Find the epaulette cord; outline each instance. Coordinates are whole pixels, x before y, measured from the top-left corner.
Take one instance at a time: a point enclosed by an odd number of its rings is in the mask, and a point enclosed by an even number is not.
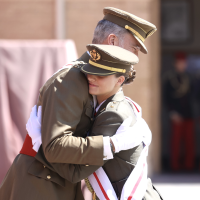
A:
[[[96,200],[96,194],[90,183],[88,178],[83,179],[85,180],[85,183],[87,187],[92,194],[92,200]]]

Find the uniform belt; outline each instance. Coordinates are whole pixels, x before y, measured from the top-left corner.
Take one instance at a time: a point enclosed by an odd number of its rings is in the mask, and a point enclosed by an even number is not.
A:
[[[120,198],[123,187],[125,183],[128,178],[126,178],[119,181],[115,182],[112,183],[112,185],[118,198]]]
[[[32,139],[27,133],[24,143],[20,152],[20,154],[22,154],[30,156],[35,157],[35,156],[37,153],[34,149],[33,151]]]

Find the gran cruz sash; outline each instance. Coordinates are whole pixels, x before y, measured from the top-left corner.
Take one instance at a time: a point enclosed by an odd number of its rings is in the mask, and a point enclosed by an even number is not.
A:
[[[147,167],[148,169],[146,158],[148,154],[148,147],[151,142],[151,135],[147,134],[145,132],[139,134],[143,134],[143,137],[139,137],[141,141],[142,142],[143,142],[145,146],[142,152],[134,169],[126,181],[123,187],[121,195],[120,200],[141,200],[144,196],[147,186]],[[102,167],[101,167],[88,177],[88,179],[94,190],[96,194],[100,200],[118,200],[117,196],[113,187],[110,181]],[[131,100],[130,98],[126,97],[127,100],[131,106],[138,121],[142,119],[142,115],[141,108],[138,104]],[[136,139],[135,147],[136,146],[138,145],[138,140]]]

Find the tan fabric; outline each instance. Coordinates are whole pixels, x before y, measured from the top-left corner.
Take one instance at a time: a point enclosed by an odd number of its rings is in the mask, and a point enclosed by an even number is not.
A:
[[[64,199],[66,200],[71,199],[81,200],[84,198],[76,198],[76,191],[81,182],[72,184],[66,181],[51,171],[47,168],[44,168],[44,166],[34,158],[29,156],[19,154],[15,159],[6,177],[2,183],[0,190],[0,199],[11,200],[28,200],[26,199],[33,200],[60,200]],[[57,192],[54,191],[57,190]]]
[[[91,124],[91,118],[93,109],[92,96],[88,92],[88,84],[85,75],[81,72],[79,68],[73,68],[68,71],[68,69],[64,69],[57,74],[48,81],[41,90],[38,105],[42,105],[42,144],[45,156],[48,161],[52,163],[67,163],[91,165],[103,165],[103,137],[99,136],[95,138],[90,137],[86,137]],[[69,137],[73,135],[77,137]]]
[[[75,45],[72,40],[59,41],[49,40],[39,41],[35,40],[29,41],[24,40],[20,41],[10,40],[0,40],[0,161],[0,183],[1,183],[7,171],[11,165],[14,159],[21,149],[26,133],[25,125],[28,119],[32,107],[36,104],[38,97],[38,91],[48,78],[66,63],[76,59],[77,55]]]

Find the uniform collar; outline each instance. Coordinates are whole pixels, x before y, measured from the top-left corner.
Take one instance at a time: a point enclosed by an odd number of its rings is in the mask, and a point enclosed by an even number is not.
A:
[[[120,88],[120,90],[114,95],[113,96],[112,101],[121,101],[125,99],[124,94],[122,88]]]
[[[125,99],[124,94],[122,89],[120,89],[117,93],[105,100],[105,101],[101,103],[96,115],[97,116],[106,109],[106,108],[108,104],[108,103],[116,101],[114,102],[118,102],[121,101]],[[95,97],[96,99],[96,96]],[[94,97],[93,98],[94,100]]]

